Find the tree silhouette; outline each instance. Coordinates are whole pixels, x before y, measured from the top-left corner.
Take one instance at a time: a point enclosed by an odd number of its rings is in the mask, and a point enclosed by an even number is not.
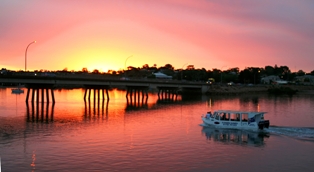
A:
[[[87,68],[83,67],[85,68],[82,68],[82,72],[84,73],[88,73],[88,72]]]
[[[145,69],[149,69],[149,65],[148,64],[144,64],[142,68]]]
[[[98,69],[94,69],[92,73],[95,74],[99,74],[100,73]]]
[[[299,70],[297,73],[297,76],[304,76],[306,74],[303,70]]]

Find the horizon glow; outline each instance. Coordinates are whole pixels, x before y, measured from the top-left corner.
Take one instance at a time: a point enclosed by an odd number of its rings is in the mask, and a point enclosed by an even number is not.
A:
[[[79,71],[86,67],[89,71],[96,69],[103,72],[110,70],[117,71],[123,69],[127,58],[133,55],[127,62],[126,66],[141,67],[146,64],[159,67],[170,64],[179,69],[186,63],[193,65],[197,69],[203,68],[210,70],[214,68],[220,69],[224,66],[231,68],[237,67],[241,70],[247,67],[286,66],[293,72],[300,70],[307,72],[314,70],[314,47],[314,27],[313,23],[314,5],[311,1],[301,0],[296,2],[291,0],[281,1],[273,1],[241,0],[236,2],[224,0],[213,0],[209,1],[201,0],[194,1],[186,0],[172,0],[150,1],[141,0],[117,1],[96,0],[91,2],[82,0],[74,1],[47,0],[48,1],[32,0],[26,2],[16,1],[0,1],[0,22],[4,24],[0,29],[0,67],[15,70],[23,70],[25,49],[31,40],[37,40],[36,44],[29,47],[27,54],[27,70],[61,70],[65,69]]]

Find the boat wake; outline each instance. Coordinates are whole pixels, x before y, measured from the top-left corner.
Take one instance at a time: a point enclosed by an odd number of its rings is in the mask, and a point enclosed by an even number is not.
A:
[[[314,128],[312,127],[293,127],[275,126],[271,126],[267,129],[262,130],[264,131],[260,131],[257,133],[263,133],[269,135],[269,136],[274,135],[281,136],[285,136],[301,140],[314,142]],[[209,126],[203,123],[202,124],[198,124],[203,127],[208,128]],[[255,131],[250,131],[253,132]]]
[[[206,127],[207,127],[209,126],[203,123],[202,123],[200,124],[199,125],[199,126]]]
[[[281,135],[291,137],[302,140],[310,141],[314,142],[314,128],[310,127],[290,127],[274,126],[270,126],[268,130],[267,130],[270,134],[277,135]]]

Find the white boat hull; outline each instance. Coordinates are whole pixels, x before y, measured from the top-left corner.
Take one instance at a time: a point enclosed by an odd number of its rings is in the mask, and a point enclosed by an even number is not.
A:
[[[269,120],[264,120],[264,115],[266,112],[241,111],[224,110],[216,110],[213,115],[212,113],[208,111],[206,115],[202,115],[202,120],[205,125],[213,126],[218,128],[239,129],[261,130],[262,130],[269,127]]]
[[[252,123],[246,122],[226,121],[222,121],[214,119],[215,118],[210,118],[202,117],[202,120],[205,125],[213,126],[219,128],[237,129],[254,130],[262,130],[264,129],[260,129],[259,125],[255,122],[250,122]]]

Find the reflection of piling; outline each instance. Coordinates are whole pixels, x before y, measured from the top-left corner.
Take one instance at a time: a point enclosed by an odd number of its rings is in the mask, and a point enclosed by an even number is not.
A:
[[[127,86],[127,94],[126,92],[127,106],[130,107],[142,107],[147,105],[148,95],[148,86]]]
[[[132,92],[135,94],[130,94],[130,96],[126,97],[127,103],[127,110],[133,109],[146,108],[148,107],[147,102],[148,102],[148,98],[147,96],[143,96],[143,92],[142,95],[142,99],[140,99],[141,95],[140,97],[141,92],[137,91],[138,92]]]
[[[84,116],[86,120],[87,118],[87,117],[91,118],[91,114],[92,115],[96,116],[94,115],[100,116],[100,114],[103,118],[105,115],[107,120],[108,116],[108,110],[109,100],[106,101],[106,100],[102,99],[100,100],[99,96],[96,101],[96,98],[93,99],[93,105],[91,105],[91,102],[89,98],[88,101],[84,101],[85,105],[85,109]],[[106,102],[106,106],[105,108],[105,103]],[[106,109],[106,113],[105,111]]]
[[[178,91],[178,87],[158,87],[158,99],[163,100],[171,100],[173,101],[177,99]]]
[[[28,84],[26,85],[27,89],[26,102],[30,101],[29,100],[29,96],[31,91],[32,93],[31,102],[37,101],[35,102],[40,102],[40,96],[41,98],[41,102],[44,102],[45,96],[45,92],[46,94],[46,102],[49,103],[49,89],[51,92],[52,102],[55,103],[55,101],[53,89],[53,85],[51,84]],[[36,94],[36,98],[35,96]]]
[[[51,109],[50,110],[50,105],[51,104],[42,102],[36,101],[37,102],[32,101],[31,104],[31,108],[30,110],[29,103],[30,102],[26,102],[26,108],[27,122],[44,122],[49,123],[49,118],[51,122],[53,121],[54,111],[54,107],[55,103],[52,103]],[[46,105],[46,109],[45,107]]]

